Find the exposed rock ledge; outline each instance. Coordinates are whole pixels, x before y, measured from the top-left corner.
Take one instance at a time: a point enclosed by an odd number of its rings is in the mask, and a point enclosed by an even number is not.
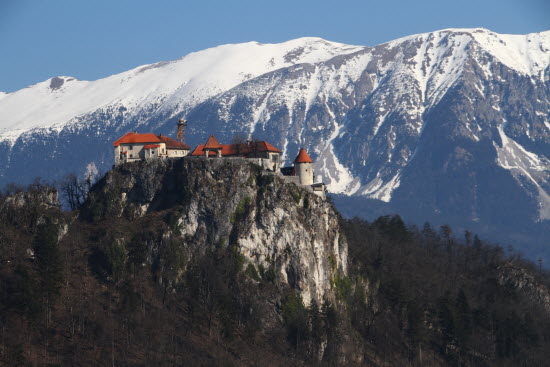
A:
[[[175,223],[176,231],[180,232],[192,255],[203,253],[207,246],[235,246],[248,261],[256,266],[274,270],[280,280],[300,292],[306,305],[313,299],[321,303],[324,297],[333,298],[332,284],[337,272],[347,273],[347,244],[341,233],[337,215],[330,203],[294,184],[284,183],[280,177],[267,174],[257,166],[244,159],[225,159],[183,158],[175,160],[160,160],[124,164],[109,172],[90,194],[90,199],[82,214],[107,219],[111,216],[126,216],[132,218],[165,209],[178,208],[178,217]]]

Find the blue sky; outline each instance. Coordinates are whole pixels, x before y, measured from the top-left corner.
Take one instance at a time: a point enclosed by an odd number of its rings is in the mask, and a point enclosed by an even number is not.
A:
[[[447,28],[482,27],[501,33],[521,34],[550,30],[550,0],[377,0],[314,0],[243,0],[233,1],[195,0],[191,1],[151,0],[0,0],[0,91],[10,92],[58,75],[67,75],[86,80],[93,80],[130,69],[139,65],[178,58],[188,53],[222,44],[252,41],[272,43],[305,36],[315,36],[338,42],[363,45],[374,45],[407,35]]]

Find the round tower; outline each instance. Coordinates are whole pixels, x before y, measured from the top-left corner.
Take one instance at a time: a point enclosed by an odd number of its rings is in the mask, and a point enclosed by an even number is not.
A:
[[[300,183],[303,185],[311,185],[314,183],[313,162],[309,156],[304,148],[301,148],[299,153],[294,162],[295,169],[295,173],[300,179]]]

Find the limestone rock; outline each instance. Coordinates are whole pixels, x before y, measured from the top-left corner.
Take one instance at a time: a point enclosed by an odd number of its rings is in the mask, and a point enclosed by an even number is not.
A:
[[[340,230],[337,214],[330,203],[297,185],[285,183],[279,176],[263,172],[260,167],[245,159],[212,159],[187,157],[175,160],[161,160],[124,164],[107,173],[106,177],[90,192],[90,198],[83,211],[83,215],[99,218],[107,218],[111,216],[125,216],[133,218],[176,207],[178,216],[174,230],[184,238],[191,255],[203,253],[209,246],[235,246],[248,262],[258,269],[273,270],[279,280],[300,292],[306,305],[315,300],[320,303],[325,297],[333,299],[332,283],[337,273],[347,274],[347,243]]]

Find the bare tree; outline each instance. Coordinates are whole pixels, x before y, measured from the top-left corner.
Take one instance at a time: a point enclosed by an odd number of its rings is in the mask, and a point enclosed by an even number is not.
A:
[[[64,198],[69,206],[70,210],[75,210],[79,208],[84,202],[87,193],[86,184],[80,181],[76,175],[72,174],[67,174],[63,179],[60,184],[60,188]]]
[[[246,135],[246,134],[241,133],[237,133],[235,134],[234,134],[231,140],[231,144],[245,144],[248,139]]]
[[[99,179],[102,175],[93,162],[88,164],[82,179],[72,173],[65,176],[61,181],[59,185],[59,188],[65,201],[71,210],[75,210],[80,208],[86,199],[91,188]]]

